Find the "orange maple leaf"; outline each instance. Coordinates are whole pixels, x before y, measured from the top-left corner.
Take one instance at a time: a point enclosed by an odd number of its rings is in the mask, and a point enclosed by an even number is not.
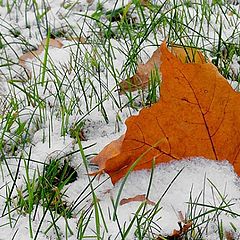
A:
[[[120,140],[117,141],[117,152],[116,149],[116,141],[112,146],[111,142],[93,161],[100,165],[101,170],[109,174],[113,183],[115,183],[127,173],[136,160],[139,160],[133,170],[147,169],[151,168],[153,159],[156,164],[189,157],[200,156],[210,159],[221,160],[227,159],[234,167],[235,171],[240,175],[240,94],[234,91],[223,76],[221,76],[216,67],[212,63],[207,63],[202,60],[197,63],[184,63],[173,54],[167,48],[166,43],[163,43],[157,51],[160,56],[160,69],[162,76],[162,81],[160,95],[160,101],[149,108],[145,108],[140,111],[139,115],[130,117],[126,120],[127,130]],[[113,152],[111,155],[111,148]]]

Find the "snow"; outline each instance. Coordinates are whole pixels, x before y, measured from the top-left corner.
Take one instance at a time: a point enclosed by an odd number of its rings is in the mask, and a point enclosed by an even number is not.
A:
[[[121,239],[119,225],[122,230],[128,227],[141,203],[133,202],[117,207],[118,221],[114,220],[114,205],[121,190],[121,199],[149,193],[148,199],[156,203],[160,200],[159,205],[152,206],[147,204],[145,211],[153,209],[159,210],[154,219],[151,230],[157,234],[167,235],[172,233],[173,229],[178,229],[179,211],[184,215],[189,216],[195,212],[195,216],[204,212],[210,211],[207,215],[194,220],[200,225],[207,218],[212,218],[204,235],[205,239],[216,239],[218,228],[218,222],[222,220],[225,231],[234,231],[233,226],[240,230],[240,180],[233,170],[232,165],[226,161],[218,162],[199,157],[158,165],[154,170],[150,189],[149,185],[151,170],[132,172],[124,185],[122,180],[113,186],[108,176],[104,175],[92,182],[107,228],[104,227],[104,221],[100,216],[100,227],[105,239]],[[73,80],[86,74],[81,64],[87,63],[86,58],[95,57],[94,52],[95,48],[88,44],[79,45],[80,51],[77,55],[77,48],[72,41],[62,40],[63,48],[50,47],[48,57],[48,69],[56,68],[56,74],[61,79],[63,84],[56,87],[53,81],[52,71],[46,71],[46,77],[49,81],[47,86],[38,85],[37,90],[39,96],[44,99],[49,107],[43,113],[39,105],[35,108],[29,106],[22,109],[19,113],[19,122],[28,124],[31,132],[31,146],[25,146],[25,153],[31,152],[30,177],[34,176],[34,170],[43,170],[43,164],[79,149],[75,141],[69,134],[62,135],[62,118],[57,114],[52,114],[52,108],[56,109],[56,94],[65,92],[67,97],[80,99],[85,89],[87,94],[91,94],[91,85],[88,81],[84,89]],[[82,141],[86,156],[96,153],[113,140],[121,136],[126,130],[124,123],[125,119],[131,115],[137,114],[137,111],[126,107],[121,110],[116,106],[112,98],[106,95],[106,99],[103,103],[107,116],[107,121],[94,105],[90,106],[91,111],[87,111],[88,105],[83,101],[76,101],[78,107],[68,121],[70,125],[84,117],[85,125],[83,132],[86,141]],[[84,236],[95,236],[96,230],[95,216],[91,209],[93,198],[89,184],[89,177],[86,172],[97,170],[91,166],[87,170],[79,152],[73,155],[70,164],[76,169],[78,176],[77,180],[65,186],[65,200],[70,204],[75,202],[74,217],[67,220],[70,229],[66,228],[66,221],[62,216],[56,222],[60,235],[65,239],[73,240],[77,238],[80,218],[83,213],[90,219]],[[12,178],[19,170],[16,185],[18,189],[24,189],[26,185],[25,179],[26,173],[23,162],[19,167],[18,157],[11,157],[1,164],[0,199],[0,240],[11,239],[30,239],[29,232],[30,225],[28,216],[14,211],[9,215],[5,209],[7,199],[6,195],[11,190],[13,182]],[[20,12],[13,10],[9,15],[5,7],[0,7],[0,31],[6,42],[12,42],[11,46],[5,49],[10,60],[17,63],[18,57],[26,51],[26,46],[22,46],[17,38],[9,35],[9,29],[21,29],[21,37],[26,39],[34,48],[40,44],[41,39],[33,9],[30,5],[25,17],[23,6]],[[63,1],[47,1],[50,7],[48,19],[54,29],[66,29],[70,36],[73,30],[78,32],[83,31],[84,36],[90,36],[92,31],[88,24],[92,21],[83,18],[80,13],[86,12],[90,15],[95,11],[98,1],[80,1],[72,7],[73,14],[69,14],[68,10],[62,7]],[[44,217],[44,208],[39,204],[35,218],[32,222],[33,235],[35,236],[43,215],[44,219],[37,240],[57,239],[56,233],[53,227],[46,231],[53,220],[49,211]],[[125,41],[111,39],[113,61],[116,73],[120,73],[127,58],[128,50]],[[119,97],[115,90],[116,83],[110,72],[103,65],[100,73],[100,80],[89,76],[97,92],[101,92],[104,83],[115,98]],[[0,92],[2,96],[0,103],[4,105],[9,89],[7,82],[12,77],[24,76],[24,70],[17,65],[13,65],[16,76],[11,76],[6,66],[0,69]],[[41,79],[44,51],[38,57],[28,61],[27,66],[38,80]],[[149,40],[142,44],[141,61],[146,62],[156,48],[152,43],[152,35]],[[218,25],[213,25],[206,41],[200,44],[209,48],[218,43],[209,41],[217,38]],[[110,1],[102,1],[105,11],[111,10],[116,3],[118,7],[125,5],[130,1]],[[225,27],[222,36],[224,40],[230,38],[235,30],[234,27]],[[235,55],[231,67],[236,75],[239,71],[239,56]],[[19,100],[26,98],[22,91],[15,89]],[[134,239],[134,228],[132,228],[125,239]],[[67,18],[73,29],[69,29],[63,16]],[[164,35],[159,33],[159,44],[164,40]],[[190,8],[189,12],[192,16],[196,15],[195,9]],[[127,103],[128,99],[122,95],[122,104]],[[239,83],[231,82],[233,88],[237,88]],[[96,71],[93,66],[86,66],[92,72]],[[78,66],[77,72],[72,71],[72,66]],[[210,212],[218,206],[221,210]],[[73,89],[67,87],[71,81]],[[17,129],[18,125],[13,125],[12,130]],[[226,207],[226,203],[232,203],[231,207]],[[239,20],[232,16],[232,22]],[[40,6],[43,1],[35,1]],[[42,34],[46,37],[46,32],[42,29]],[[40,121],[38,128],[34,122]],[[193,22],[188,25],[194,29]],[[68,73],[67,77],[64,75],[66,68]],[[27,29],[26,20],[31,28]],[[101,52],[101,46],[95,46]],[[34,78],[28,80],[34,84]],[[209,26],[205,25],[206,33]],[[64,1],[66,4],[74,1]],[[212,15],[212,22],[216,21]],[[237,12],[238,7],[233,5]],[[228,21],[223,18],[224,24]],[[2,106],[1,113],[5,111]],[[117,121],[118,116],[122,121]],[[4,151],[10,151],[7,147]],[[14,189],[14,197],[17,189]]]

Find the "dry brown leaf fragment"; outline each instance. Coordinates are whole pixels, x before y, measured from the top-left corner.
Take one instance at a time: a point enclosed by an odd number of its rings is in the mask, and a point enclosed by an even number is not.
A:
[[[66,39],[70,41],[73,41],[78,42],[82,44],[84,44],[88,41],[87,40],[85,37],[81,36],[80,37],[68,36]]]
[[[167,239],[173,239],[177,240],[178,238],[178,240],[182,239],[183,235],[187,233],[189,229],[190,227],[191,229],[192,223],[191,221],[184,223],[183,227],[181,222],[178,222],[179,227],[180,229],[178,230],[174,229],[172,234],[168,237],[171,237]]]
[[[184,236],[189,230],[192,226],[192,222],[190,221],[185,222],[183,226],[181,220],[179,223],[178,221],[179,229],[179,230],[174,229],[171,235],[165,236],[158,236],[156,240],[166,240],[164,239],[171,240],[181,240],[186,238],[183,238]]]
[[[181,223],[182,222],[178,222],[179,226],[180,229],[178,230],[174,229],[172,235],[170,236],[177,237],[181,237],[181,235],[185,234],[189,229],[192,225],[192,222],[190,221],[186,223],[184,223],[183,227]]]
[[[146,195],[144,194],[140,195],[137,195],[133,197],[128,198],[124,198],[120,201],[120,205],[122,205],[132,202],[142,202],[146,201],[147,204],[154,206],[155,204],[155,203],[147,198],[146,199]]]
[[[49,46],[57,48],[62,48],[63,46],[62,40],[57,38],[52,39],[51,37],[49,40]],[[43,39],[40,45],[43,49],[41,50],[44,50],[44,46],[45,47],[47,43],[47,39]]]
[[[160,69],[162,76],[162,81],[159,102],[141,110],[138,116],[134,116],[130,117],[126,120],[127,130],[125,134],[118,143],[116,151],[110,152],[115,146],[110,144],[106,147],[109,154],[101,158],[102,152],[95,158],[94,162],[100,166],[101,170],[109,174],[114,184],[128,172],[137,159],[138,163],[133,170],[151,169],[153,158],[156,164],[192,157],[201,156],[208,159],[221,160],[228,160],[233,166],[237,174],[240,174],[240,94],[234,91],[223,76],[221,76],[216,67],[210,63],[184,63],[167,49],[166,43],[163,43],[158,51],[160,55],[161,64]]]
[[[45,39],[44,38],[38,47],[37,50],[33,51],[30,51],[26,53],[21,56],[20,55],[19,62],[20,65],[25,64],[25,62],[27,59],[31,59],[39,55],[43,52],[44,48],[46,45],[47,40]],[[55,47],[57,48],[61,48],[63,45],[61,41],[57,39],[50,39],[49,42],[49,46]]]
[[[26,63],[28,59],[32,59],[38,56],[44,51],[47,41],[47,39],[43,39],[37,49],[38,50],[30,51],[24,54],[19,57],[19,65],[23,67],[27,71],[29,79],[30,77],[31,79],[31,70],[27,67]],[[49,39],[49,46],[57,48],[62,48],[63,45],[60,39]]]
[[[122,81],[119,85],[120,87],[120,92],[122,93],[126,91],[133,91],[140,88],[144,88],[148,86],[149,77],[151,73],[152,70],[156,68],[159,69],[160,67],[160,48],[158,48],[153,54],[151,58],[145,63],[147,64],[139,64],[136,71],[136,74],[129,79],[127,80]]]
[[[86,0],[86,1],[88,5],[92,5],[94,1],[95,0]]]
[[[149,83],[149,79],[151,75],[151,72],[155,69],[160,69],[161,61],[161,57],[160,59],[161,53],[160,48],[158,48],[153,54],[150,59],[145,63],[147,64],[139,64],[136,71],[136,74],[129,79],[122,81],[119,85],[120,89],[120,93],[123,93],[127,91],[134,91],[138,89],[143,89],[147,87]],[[204,56],[201,52],[194,48],[178,46],[177,45],[173,45],[171,49],[172,53],[183,63],[193,62],[196,63],[206,63],[205,57]]]
[[[232,231],[225,231],[225,234],[226,240],[234,240],[234,235]]]
[[[141,0],[140,2],[142,6],[148,6],[149,4],[149,0]]]

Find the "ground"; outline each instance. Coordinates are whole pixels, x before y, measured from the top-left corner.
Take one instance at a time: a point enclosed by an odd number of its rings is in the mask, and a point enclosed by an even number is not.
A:
[[[174,229],[179,229],[178,221],[189,221],[192,225],[184,235],[185,239],[223,239],[231,234],[232,239],[239,239],[240,231],[240,185],[239,178],[227,160],[222,162],[205,159],[200,156],[156,166],[155,171],[145,170],[131,173],[125,183],[122,179],[114,186],[106,173],[96,178],[87,174],[98,169],[89,161],[109,143],[123,134],[126,130],[125,121],[129,116],[138,114],[140,109],[149,105],[149,88],[119,95],[119,83],[133,75],[138,64],[146,62],[161,43],[167,39],[168,43],[196,47],[215,65],[235,90],[239,90],[240,49],[239,28],[240,9],[237,1],[233,2],[193,0],[185,1],[105,1],[101,0],[97,1],[4,1],[0,2],[0,121],[0,147],[1,153],[0,172],[0,239],[147,239],[155,239],[171,235]],[[120,205],[120,200],[144,194],[155,205],[151,205],[148,201],[136,202]]]

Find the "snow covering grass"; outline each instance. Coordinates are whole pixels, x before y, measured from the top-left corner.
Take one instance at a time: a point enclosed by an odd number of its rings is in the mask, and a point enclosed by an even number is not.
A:
[[[165,38],[170,43],[199,48],[214,63],[235,89],[239,90],[240,37],[239,39],[240,12],[238,2],[217,0],[211,1],[202,0],[130,1],[101,0],[71,1],[56,0],[42,1],[34,0],[14,1],[0,0],[0,7],[0,149],[1,153],[0,168],[0,239],[169,239],[173,229],[179,229],[178,221],[192,221],[192,226],[179,239],[240,239],[240,182],[229,163],[197,158],[157,166],[151,170],[134,172],[114,186],[106,174],[99,179],[86,174],[97,169],[88,161],[101,150],[106,144],[119,137],[125,130],[124,120],[129,116],[137,113],[139,109],[156,101],[158,96],[159,75],[153,76],[152,85],[145,91],[141,90],[123,95],[119,95],[119,82],[134,75],[138,63],[146,61]],[[43,39],[47,39],[45,48],[37,57],[27,59],[24,66],[18,60],[24,53],[36,50]],[[146,201],[119,205],[121,199],[132,197],[143,193],[155,206]],[[50,38],[60,39],[63,47],[57,48],[49,45]]]

